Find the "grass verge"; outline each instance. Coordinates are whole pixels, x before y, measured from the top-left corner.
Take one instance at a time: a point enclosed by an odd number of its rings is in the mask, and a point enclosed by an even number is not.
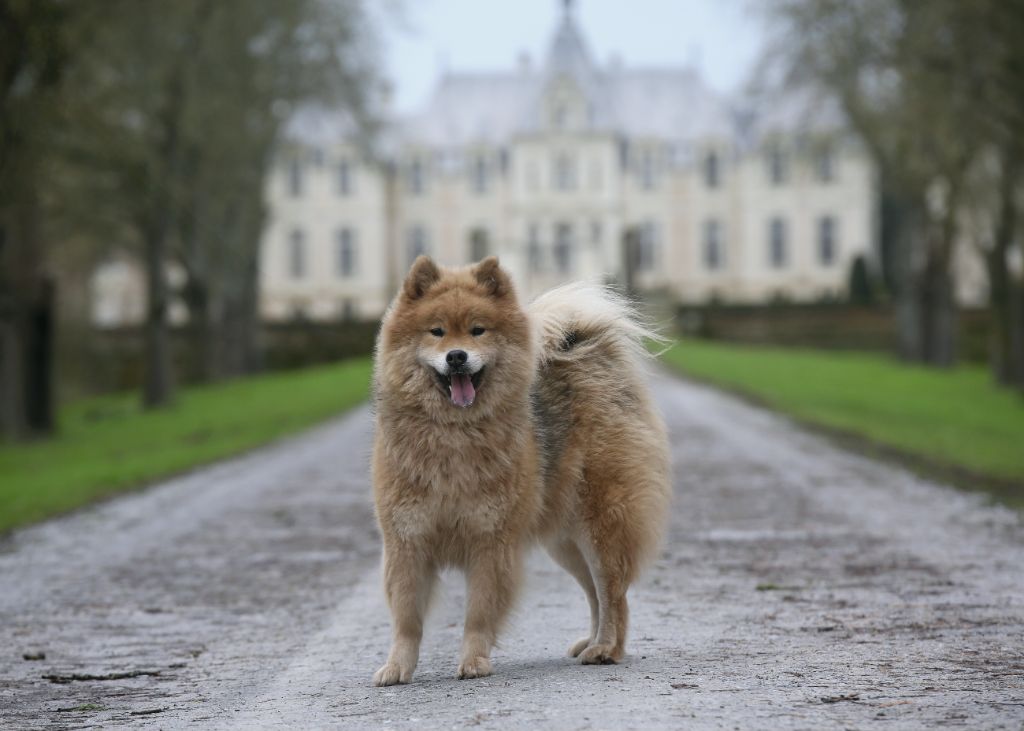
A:
[[[370,359],[357,359],[334,365],[258,376],[214,385],[183,389],[172,408],[143,412],[135,392],[81,400],[61,410],[58,434],[52,439],[33,443],[0,445],[0,533],[79,507],[83,504],[246,450],[307,427],[358,404],[368,397],[371,369]]]
[[[964,366],[949,370],[937,370],[907,365],[875,354],[760,347],[687,340],[674,346],[662,356],[666,363],[688,375],[741,394],[813,425],[824,427],[836,435],[857,438],[877,451],[907,458],[932,472],[937,470],[960,483],[972,481],[1019,507],[1024,505],[1024,399],[995,385],[984,367]]]

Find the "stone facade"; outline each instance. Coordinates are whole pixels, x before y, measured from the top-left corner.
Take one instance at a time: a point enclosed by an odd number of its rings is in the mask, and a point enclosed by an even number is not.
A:
[[[843,296],[853,258],[875,253],[877,188],[872,167],[858,141],[846,132],[834,104],[793,94],[760,102],[728,98],[708,88],[693,69],[633,69],[616,62],[603,66],[594,63],[573,14],[566,10],[540,67],[524,62],[506,73],[446,74],[420,112],[387,123],[372,153],[360,145],[343,115],[321,109],[303,109],[292,119],[265,186],[270,219],[261,242],[261,315],[268,320],[379,318],[415,256],[424,252],[451,266],[498,254],[527,298],[566,280],[584,278],[624,281],[674,303],[816,301]],[[138,320],[143,304],[122,301],[144,289],[138,269],[119,261],[96,272],[94,320],[110,326]]]
[[[505,74],[446,74],[424,109],[387,129],[384,156],[371,162],[346,143],[344,126],[313,110],[297,115],[267,188],[272,218],[263,243],[263,310],[266,317],[378,317],[413,258],[424,252],[451,266],[466,263],[497,253],[528,297],[575,277],[624,280],[631,270],[635,286],[681,301],[765,302],[775,299],[814,301],[843,296],[853,257],[874,252],[876,187],[871,166],[857,142],[844,132],[833,107],[811,99],[773,99],[765,110],[715,94],[691,69],[635,69],[594,64],[573,15],[566,11],[540,69],[525,63]]]

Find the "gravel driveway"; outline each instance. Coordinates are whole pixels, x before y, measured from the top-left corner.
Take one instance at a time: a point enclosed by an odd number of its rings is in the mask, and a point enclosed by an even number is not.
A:
[[[533,559],[527,590],[487,680],[455,681],[463,592],[459,576],[447,577],[428,626],[415,683],[379,690],[369,680],[387,652],[389,629],[378,574],[378,545],[367,480],[371,416],[366,408],[291,440],[20,533],[0,544],[0,728],[154,727],[519,728],[838,728],[947,726],[1020,729],[1024,722],[1024,535],[1017,514],[841,449],[779,417],[712,390],[658,375],[654,387],[672,432],[676,497],[668,543],[657,565],[631,593],[632,629],[627,660],[619,666],[581,667],[564,656],[565,648],[587,628],[583,592],[542,554]]]

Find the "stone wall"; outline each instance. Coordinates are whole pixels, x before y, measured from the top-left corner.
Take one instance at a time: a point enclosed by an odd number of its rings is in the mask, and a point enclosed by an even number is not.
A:
[[[676,324],[682,335],[739,343],[885,352],[896,353],[896,326],[892,308],[888,306],[861,307],[838,304],[780,304],[762,307],[731,305],[685,306],[676,310]],[[982,362],[987,359],[990,322],[989,313],[981,309],[963,309],[959,313],[958,346],[960,360]]]

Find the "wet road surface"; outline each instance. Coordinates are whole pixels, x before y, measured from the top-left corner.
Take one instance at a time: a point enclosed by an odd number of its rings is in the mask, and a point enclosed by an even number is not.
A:
[[[668,541],[656,565],[632,591],[629,655],[619,666],[581,667],[563,653],[586,628],[587,610],[581,590],[541,553],[532,559],[527,590],[494,658],[492,678],[455,681],[464,594],[459,576],[446,577],[428,625],[414,684],[378,690],[369,681],[388,649],[389,626],[379,581],[379,543],[373,522],[367,474],[372,422],[365,407],[299,437],[19,533],[0,543],[0,728],[178,727],[431,728],[866,728],[1021,728],[1024,718],[1024,537],[1017,514],[844,450],[780,417],[701,386],[657,375],[653,382],[674,441],[675,499]]]

